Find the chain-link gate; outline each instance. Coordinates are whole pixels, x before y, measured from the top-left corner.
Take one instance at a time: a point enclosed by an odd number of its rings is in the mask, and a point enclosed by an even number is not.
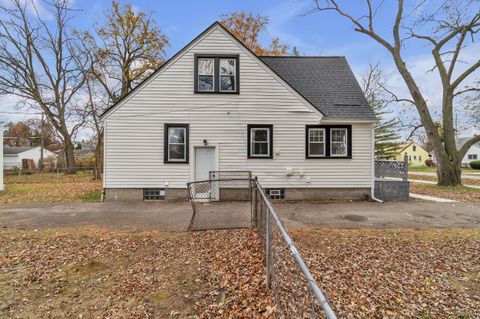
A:
[[[188,230],[226,229],[233,228],[246,228],[254,226],[253,211],[253,181],[249,178],[228,178],[226,179],[214,179],[206,181],[200,181],[188,183],[189,195],[193,210],[193,215]]]

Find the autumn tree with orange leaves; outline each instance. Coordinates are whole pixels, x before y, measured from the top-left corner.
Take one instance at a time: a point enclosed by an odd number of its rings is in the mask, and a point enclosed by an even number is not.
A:
[[[243,10],[238,12],[232,12],[228,14],[223,14],[220,21],[224,27],[225,27],[240,41],[257,55],[265,55],[282,56],[287,54],[288,45],[280,43],[279,37],[273,38],[268,48],[263,47],[259,42],[259,35],[266,30],[269,23],[269,18],[265,16],[255,15],[252,13],[245,13]]]

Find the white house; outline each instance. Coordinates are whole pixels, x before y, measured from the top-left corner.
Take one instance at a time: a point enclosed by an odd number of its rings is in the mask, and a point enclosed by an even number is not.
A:
[[[216,21],[137,87],[101,115],[105,126],[104,144],[105,148],[104,185],[106,200],[143,200],[145,194],[157,193],[165,194],[165,199],[187,199],[186,183],[190,181],[208,179],[208,171],[251,171],[266,188],[280,190],[286,199],[361,199],[370,195],[374,185],[373,171],[374,159],[374,115],[344,57],[270,57],[256,56]]]
[[[462,165],[467,166],[470,162],[480,160],[480,142],[471,146],[462,160]],[[458,148],[462,147],[469,138],[459,138],[457,141],[457,146]]]
[[[2,160],[3,158],[3,168],[6,169],[18,168],[22,168],[22,159],[29,159],[33,160],[38,169],[41,157],[41,147],[10,147],[4,146]],[[45,149],[43,153],[44,159],[56,157],[55,153]]]

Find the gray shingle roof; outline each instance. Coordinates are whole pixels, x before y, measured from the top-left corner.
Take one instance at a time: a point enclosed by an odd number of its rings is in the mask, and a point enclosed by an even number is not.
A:
[[[278,57],[263,56],[258,57],[273,70],[329,119],[362,120],[375,120],[375,115],[372,109],[369,105],[345,57]]]
[[[8,147],[6,146],[3,148],[4,154],[14,155],[12,154],[18,154],[32,149],[35,147]]]

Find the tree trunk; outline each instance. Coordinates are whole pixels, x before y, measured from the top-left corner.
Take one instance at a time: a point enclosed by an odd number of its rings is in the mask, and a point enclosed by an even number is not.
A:
[[[74,146],[72,142],[70,141],[65,141],[64,144],[64,148],[66,164],[66,169],[65,173],[72,174],[76,173],[76,166],[74,154]]]
[[[103,179],[103,134],[99,134],[97,138],[97,143],[95,151],[95,155],[96,169],[95,179]]]
[[[461,164],[454,161],[442,160],[438,160],[437,174],[438,178],[438,185],[443,186],[454,186],[461,185]]]

